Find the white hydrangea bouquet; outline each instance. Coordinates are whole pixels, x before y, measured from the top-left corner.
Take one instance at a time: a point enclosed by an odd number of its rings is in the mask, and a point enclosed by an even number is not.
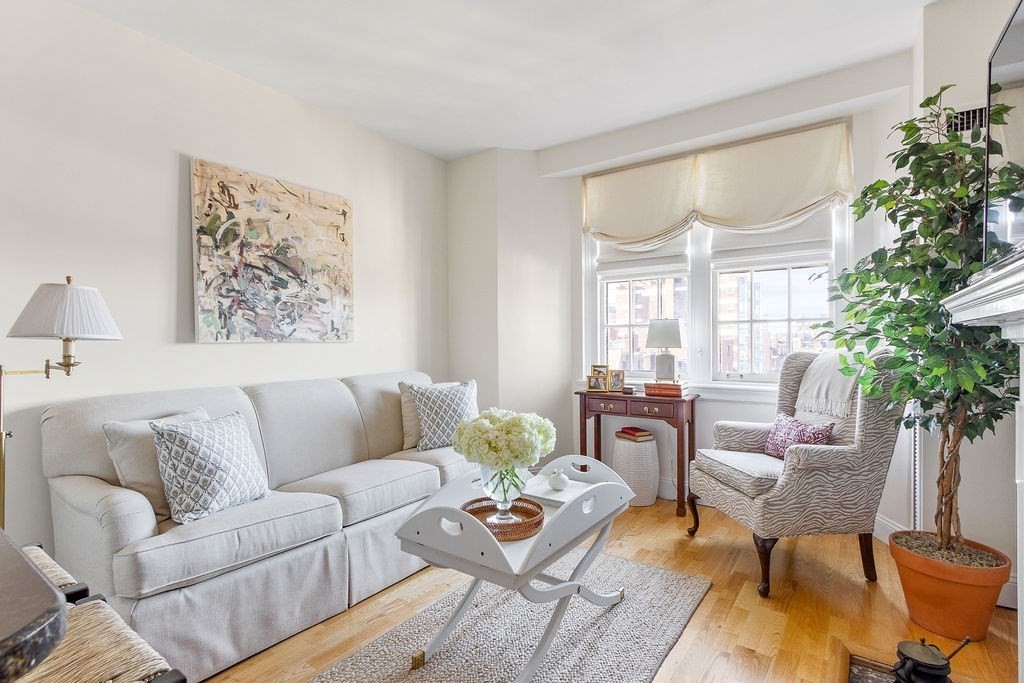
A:
[[[541,457],[552,452],[556,441],[556,430],[551,421],[532,413],[518,413],[511,411],[492,408],[482,412],[477,418],[461,422],[456,428],[453,440],[453,448],[470,462],[480,465],[484,492],[498,503],[498,520],[511,522],[508,510],[512,501],[519,497],[525,485],[523,474],[519,471],[536,464]]]

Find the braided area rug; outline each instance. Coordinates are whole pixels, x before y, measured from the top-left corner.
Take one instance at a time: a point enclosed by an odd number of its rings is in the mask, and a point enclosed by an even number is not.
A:
[[[584,577],[584,584],[601,593],[625,588],[625,600],[612,607],[598,607],[574,596],[548,653],[533,679],[537,683],[589,682],[627,683],[650,682],[710,587],[710,580],[602,554]],[[399,682],[475,683],[513,681],[528,661],[543,632],[556,603],[534,604],[514,592],[486,583],[481,587],[472,607],[446,642],[422,668],[410,672],[411,655],[424,647],[454,611],[469,586],[458,588],[368,645],[312,679],[310,683]],[[547,569],[549,574],[566,578],[585,550],[577,549]]]

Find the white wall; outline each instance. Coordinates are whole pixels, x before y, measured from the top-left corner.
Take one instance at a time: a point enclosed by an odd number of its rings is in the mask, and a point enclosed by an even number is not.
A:
[[[535,412],[553,420],[559,435],[554,456],[575,451],[572,440],[572,308],[573,234],[582,228],[579,178],[553,179],[538,176],[535,152],[491,149],[450,163],[448,196],[451,215],[449,261],[451,372],[457,377],[487,377],[490,387],[480,393],[480,406]]]
[[[80,342],[78,352],[83,365],[69,378],[7,377],[4,409],[16,437],[8,442],[7,529],[18,542],[51,541],[48,491],[40,468],[39,417],[43,405],[75,397],[177,387],[219,385],[418,368],[440,377],[448,375],[446,173],[444,162],[345,122],[69,4],[53,0],[0,3],[0,129],[3,133],[0,173],[0,225],[4,238],[0,332],[6,331],[39,282],[57,282],[70,272],[80,284],[99,286],[124,334],[125,342]],[[355,228],[355,341],[349,344],[195,345],[193,331],[188,160],[193,155],[344,195],[353,201]],[[34,368],[59,355],[59,341],[0,339],[0,359],[7,368]]]
[[[943,104],[960,110],[986,106],[987,96],[988,59],[1003,28],[1009,20],[1019,0],[943,0],[924,6],[922,30],[914,50],[915,85],[924,89],[914,95],[915,105],[943,85],[956,84],[944,97]]]

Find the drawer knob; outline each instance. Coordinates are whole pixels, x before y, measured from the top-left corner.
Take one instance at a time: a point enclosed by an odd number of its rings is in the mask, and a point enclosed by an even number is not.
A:
[[[659,408],[654,406],[653,411],[649,406],[645,406],[643,410],[644,414],[652,414],[657,415],[659,412]]]
[[[605,411],[610,411],[614,409],[614,404],[610,403],[606,405],[604,403],[600,403],[600,408]]]

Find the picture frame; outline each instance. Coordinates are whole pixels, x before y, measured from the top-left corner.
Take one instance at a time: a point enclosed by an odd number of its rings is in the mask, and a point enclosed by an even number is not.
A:
[[[587,378],[587,391],[592,392],[608,392],[608,379],[607,375],[589,375]]]
[[[625,370],[619,369],[614,370],[610,370],[608,374],[607,390],[613,392],[621,392],[625,387]]]
[[[606,364],[591,364],[590,376],[598,376],[607,377],[609,370],[609,366]]]

